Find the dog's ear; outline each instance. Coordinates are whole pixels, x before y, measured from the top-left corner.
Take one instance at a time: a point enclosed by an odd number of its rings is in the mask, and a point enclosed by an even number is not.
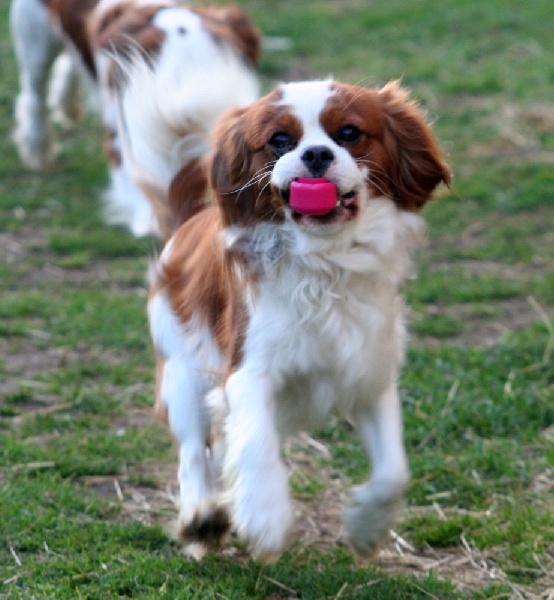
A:
[[[234,47],[239,49],[243,56],[254,65],[258,62],[260,54],[261,40],[261,35],[258,29],[254,25],[245,10],[236,4],[223,7],[208,7],[196,9],[196,12],[206,19],[206,27],[217,37],[228,39]]]
[[[232,191],[246,176],[249,168],[251,151],[250,153],[246,139],[245,124],[243,120],[245,108],[236,108],[228,111],[219,118],[212,135],[213,151],[210,164],[211,184],[216,193],[226,194]]]
[[[249,139],[246,131],[258,133],[258,127],[252,126],[252,122],[256,123],[261,109],[259,105],[250,106],[230,110],[220,118],[214,130],[212,140],[213,152],[209,161],[210,182],[220,209],[223,225],[228,226],[234,225],[247,228],[262,221],[277,221],[283,218],[281,204],[274,196],[269,185],[270,172],[267,165],[270,159],[258,139]]]
[[[231,109],[220,118],[213,133],[213,144],[214,150],[210,160],[209,170],[211,182],[222,216],[223,224],[226,226],[239,223],[253,210],[256,198],[256,192],[252,185],[248,185],[252,153],[247,143],[245,130],[246,124],[244,118],[245,108]]]
[[[168,192],[168,207],[171,220],[171,224],[174,230],[182,224],[190,219],[196,214],[202,211],[207,206],[207,196],[208,182],[205,165],[201,158],[196,158],[186,163],[174,177],[170,184]]]
[[[409,93],[401,87],[397,80],[389,83],[377,93],[385,115],[385,144],[389,161],[389,175],[392,186],[393,198],[400,207],[407,210],[418,210],[429,199],[436,186],[441,183],[450,184],[451,178],[450,168],[442,159],[438,145],[425,118],[425,114],[416,101],[410,98]]]
[[[112,8],[101,13],[99,18],[92,18],[88,25],[88,33],[94,46],[101,49],[111,51],[125,57],[132,55],[139,48],[147,53],[158,50],[165,38],[165,33],[153,25],[152,19],[160,9],[160,5],[141,7],[135,7],[117,4]]]

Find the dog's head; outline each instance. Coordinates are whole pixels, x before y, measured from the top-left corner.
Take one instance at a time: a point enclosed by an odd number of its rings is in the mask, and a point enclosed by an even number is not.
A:
[[[122,58],[137,51],[155,55],[168,36],[178,41],[174,50],[181,52],[185,61],[200,55],[206,61],[210,60],[214,44],[223,44],[237,53],[250,65],[255,65],[258,61],[260,49],[260,34],[253,24],[245,10],[235,5],[224,7],[211,6],[194,9],[170,0],[102,0],[97,6],[87,28],[94,47],[116,53]]]
[[[320,235],[336,232],[357,219],[365,204],[378,197],[389,197],[403,210],[416,211],[429,199],[435,187],[442,182],[449,184],[451,175],[448,166],[443,162],[436,142],[425,119],[424,113],[397,82],[392,82],[377,91],[327,80],[285,84],[250,106],[229,112],[220,121],[214,135],[214,152],[211,163],[211,178],[225,226],[251,226],[262,221],[278,222],[290,220],[306,231]],[[317,192],[309,184],[316,179],[323,183],[326,196],[332,188],[335,200],[332,206],[317,207],[317,214],[299,208],[294,195],[301,194],[318,205]]]

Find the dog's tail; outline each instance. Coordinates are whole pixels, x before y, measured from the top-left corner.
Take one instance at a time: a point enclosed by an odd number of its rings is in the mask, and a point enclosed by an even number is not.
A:
[[[163,237],[168,237],[180,224],[204,206],[207,184],[203,161],[209,148],[209,135],[217,117],[228,109],[250,103],[259,97],[259,81],[250,64],[232,47],[216,43],[207,57],[205,47],[186,46],[176,31],[168,30],[158,56],[153,59],[138,49],[119,61],[122,74],[118,90],[118,114],[123,161],[131,176],[153,203]],[[185,9],[166,9],[161,14]]]

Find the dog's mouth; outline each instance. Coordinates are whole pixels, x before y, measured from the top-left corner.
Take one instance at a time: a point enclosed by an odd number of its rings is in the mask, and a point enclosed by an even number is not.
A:
[[[328,224],[343,223],[355,218],[359,209],[358,193],[355,188],[341,195],[335,183],[325,179],[307,178],[298,178],[292,182],[288,188],[279,189],[279,193],[282,199],[291,210],[291,217],[296,222],[307,220],[312,223]]]

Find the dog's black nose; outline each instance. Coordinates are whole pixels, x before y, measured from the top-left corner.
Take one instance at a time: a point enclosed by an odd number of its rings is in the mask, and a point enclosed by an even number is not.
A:
[[[327,146],[311,146],[305,150],[301,157],[302,160],[310,172],[313,177],[322,177],[327,170],[329,166],[335,158],[333,153]]]

